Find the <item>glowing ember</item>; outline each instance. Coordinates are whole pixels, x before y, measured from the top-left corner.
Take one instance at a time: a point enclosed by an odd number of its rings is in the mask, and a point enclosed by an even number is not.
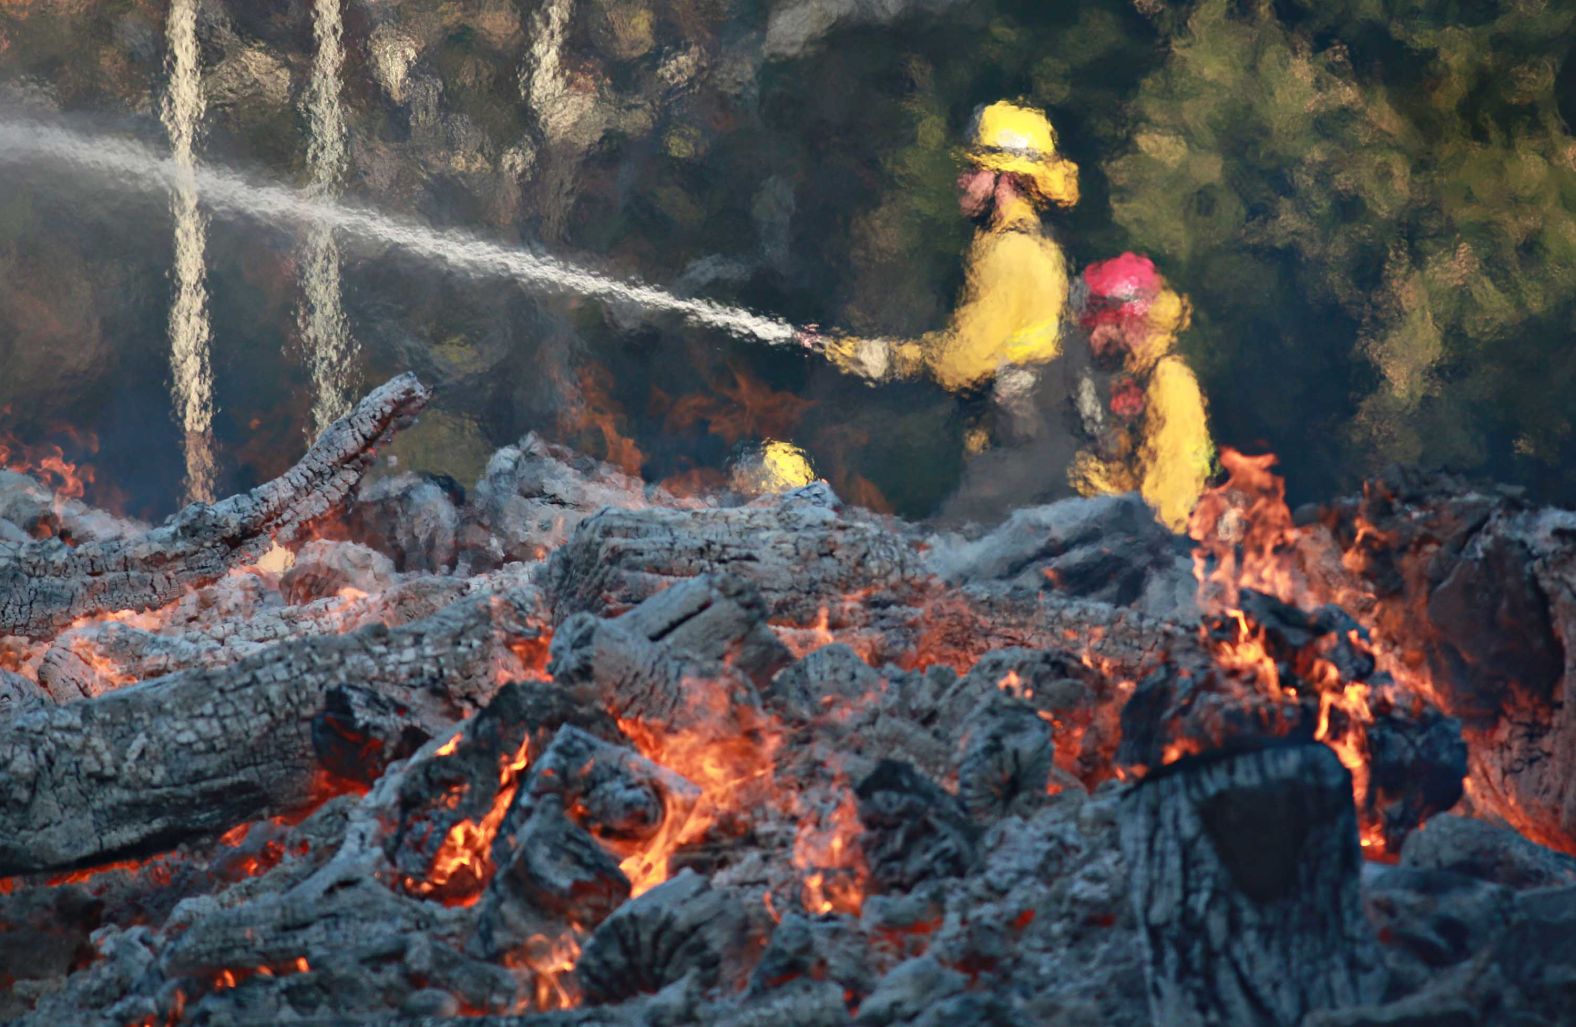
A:
[[[574,931],[554,937],[538,934],[530,937],[520,951],[512,954],[510,963],[527,967],[533,972],[534,1010],[547,1011],[571,1008],[580,1004],[580,994],[572,973],[580,954],[580,946]]]
[[[841,797],[834,809],[819,821],[808,819],[802,820],[794,843],[793,862],[803,875],[802,903],[809,912],[817,914],[834,913],[859,914],[864,901],[868,871],[858,837],[862,830],[855,797],[845,782],[840,782]]]
[[[406,878],[405,888],[413,894],[426,896],[445,889],[453,882],[460,897],[447,901],[456,905],[471,905],[476,901],[491,869],[490,849],[497,832],[530,762],[530,740],[527,736],[514,754],[500,761],[498,789],[490,809],[480,820],[463,819],[452,826],[435,856],[425,879]],[[457,743],[457,736],[443,747],[450,754]]]
[[[740,717],[715,720],[695,729],[671,730],[633,718],[620,718],[619,725],[641,754],[683,777],[701,789],[700,800],[688,817],[666,815],[659,833],[639,850],[622,861],[621,868],[632,884],[632,894],[637,896],[670,878],[673,854],[717,829],[741,834],[759,803],[775,801],[773,783],[775,753],[781,743],[781,730],[773,720],[752,711],[741,711]],[[713,693],[720,702],[722,690],[700,687],[693,694],[705,696]]]

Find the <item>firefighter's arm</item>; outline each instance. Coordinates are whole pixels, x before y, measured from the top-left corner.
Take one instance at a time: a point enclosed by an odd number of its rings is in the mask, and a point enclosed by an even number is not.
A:
[[[1174,532],[1184,532],[1191,512],[1205,486],[1213,456],[1213,446],[1208,431],[1204,399],[1193,372],[1179,357],[1169,356],[1161,360],[1153,372],[1147,392],[1146,437],[1143,444],[1143,478],[1140,489],[1144,499],[1156,511],[1158,519]]]

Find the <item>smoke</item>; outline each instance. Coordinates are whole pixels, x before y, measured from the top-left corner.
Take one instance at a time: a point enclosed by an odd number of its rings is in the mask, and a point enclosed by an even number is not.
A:
[[[215,466],[212,443],[213,385],[209,351],[210,337],[204,262],[205,222],[198,205],[199,187],[193,145],[204,110],[196,33],[196,0],[173,0],[167,22],[169,84],[160,115],[172,146],[166,185],[171,189],[171,208],[174,220],[175,294],[169,321],[173,399],[185,436],[186,488],[189,501],[211,502],[214,498]]]
[[[315,392],[309,434],[314,437],[351,408],[355,347],[341,303],[340,257],[331,226],[315,223],[309,226],[301,251],[303,297],[296,315]],[[347,165],[345,116],[340,101],[340,74],[343,60],[341,0],[316,0],[314,7],[314,31],[317,47],[305,98],[309,138],[307,158],[311,176],[307,194],[332,199]]]
[[[111,137],[85,134],[36,122],[0,118],[0,164],[46,161],[100,176],[119,188],[153,191],[179,190],[183,182],[194,187],[209,209],[280,224],[316,226],[337,233],[341,240],[385,245],[475,279],[500,278],[552,292],[575,293],[645,311],[676,314],[693,323],[725,332],[737,338],[781,345],[792,342],[795,329],[789,322],[706,300],[682,297],[639,281],[619,279],[547,256],[500,245],[462,230],[439,231],[421,223],[283,187],[253,181],[237,174],[166,157],[136,143]]]

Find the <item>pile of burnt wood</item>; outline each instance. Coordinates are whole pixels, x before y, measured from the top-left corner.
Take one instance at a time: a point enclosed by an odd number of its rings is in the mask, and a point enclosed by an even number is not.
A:
[[[1353,598],[1344,608],[1243,591],[1229,616],[1196,607],[1193,555],[1127,497],[1023,510],[989,533],[941,534],[844,506],[821,484],[781,496],[678,498],[530,437],[497,453],[474,488],[413,474],[363,477],[381,440],[420,411],[427,393],[409,376],[379,388],[278,481],[150,528],[52,496],[21,475],[0,476],[0,1013],[33,1024],[448,1022],[603,1024],[1566,1024],[1576,1003],[1576,859],[1576,707],[1570,643],[1576,638],[1576,514],[1523,507],[1515,497],[1395,474],[1350,502],[1307,513],[1278,540],[1300,575]]]

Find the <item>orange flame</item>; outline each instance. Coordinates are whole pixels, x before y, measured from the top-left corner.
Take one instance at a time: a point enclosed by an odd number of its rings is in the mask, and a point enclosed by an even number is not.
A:
[[[1274,455],[1251,457],[1223,447],[1220,460],[1228,472],[1228,481],[1203,495],[1190,521],[1200,605],[1204,610],[1222,610],[1234,627],[1233,636],[1210,645],[1219,666],[1251,682],[1262,695],[1297,700],[1297,690],[1281,678],[1281,669],[1268,650],[1263,628],[1252,624],[1238,606],[1243,589],[1252,589],[1304,608],[1335,602],[1350,610],[1364,608],[1338,569],[1310,566],[1298,546],[1304,537],[1286,505],[1284,480],[1273,473]],[[1365,810],[1370,780],[1367,727],[1374,722],[1369,686],[1360,682],[1346,682],[1334,662],[1315,654],[1293,669],[1297,677],[1316,689],[1319,703],[1315,738],[1331,748],[1351,774],[1358,811]],[[1365,819],[1360,828],[1365,855],[1379,856],[1385,849],[1382,827]],[[1164,754],[1167,763],[1198,747],[1172,743]],[[1352,630],[1345,640],[1378,658],[1380,654]]]
[[[33,447],[25,446],[10,438],[0,438],[0,468],[32,477],[51,489],[57,498],[81,499],[96,479],[92,466],[82,465],[67,459],[61,445],[49,444]],[[97,440],[90,435],[72,441],[92,452],[97,452]]]
[[[580,946],[573,930],[554,938],[540,934],[532,935],[518,952],[511,957],[510,962],[528,967],[533,973],[534,1008],[539,1012],[571,1008],[580,1005],[581,997],[572,973],[580,954]]]
[[[818,823],[814,818],[802,820],[794,842],[793,863],[804,875],[801,900],[806,910],[814,914],[841,913],[857,916],[862,908],[868,877],[868,870],[858,838],[862,830],[854,794],[844,781],[840,783],[841,795],[837,806]]]
[[[688,817],[677,816],[670,808],[657,835],[620,864],[631,883],[634,897],[669,879],[672,858],[679,850],[699,840],[714,828],[732,821],[746,821],[761,801],[772,801],[775,754],[781,742],[781,731],[775,720],[752,711],[739,711],[739,716],[689,729],[669,730],[636,718],[620,718],[618,724],[642,755],[687,779],[701,790],[701,797]],[[700,689],[700,693],[713,692],[722,700],[721,689]]]
[[[586,365],[579,369],[579,400],[566,406],[560,415],[560,427],[571,442],[631,475],[639,476],[646,458],[635,442],[624,434],[620,426],[621,417],[618,406],[611,397],[612,383],[610,372],[600,365]],[[588,444],[594,439],[600,440],[600,447]]]
[[[449,904],[469,906],[475,903],[491,869],[490,851],[494,839],[530,761],[528,735],[514,754],[500,759],[499,786],[490,809],[480,820],[463,819],[452,826],[435,856],[425,879],[406,878],[406,889],[416,895],[429,895],[447,886],[452,881],[465,885],[462,896]],[[439,750],[440,757],[454,751],[458,735]]]

